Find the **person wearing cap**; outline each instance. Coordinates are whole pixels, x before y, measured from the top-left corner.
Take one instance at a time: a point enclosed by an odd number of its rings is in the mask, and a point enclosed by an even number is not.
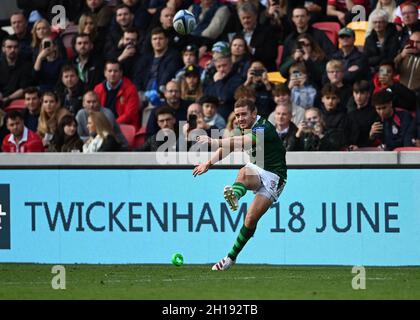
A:
[[[205,87],[210,84],[213,83],[213,78],[215,74],[217,71],[215,67],[215,60],[216,60],[221,57],[228,56],[230,55],[230,50],[229,43],[224,41],[219,41],[215,43],[214,43],[211,50],[211,58],[207,63],[202,73],[201,74],[201,81],[204,87]]]
[[[203,69],[198,65],[198,49],[196,45],[194,44],[187,44],[182,51],[182,60],[184,65],[181,69],[176,72],[175,78],[177,81],[181,81],[181,80],[189,66],[193,66],[197,69],[199,70],[199,76],[200,76]]]
[[[203,110],[204,120],[209,126],[214,126],[218,128],[220,130],[224,129],[226,126],[226,122],[224,118],[219,114],[217,113],[217,109],[219,105],[219,101],[217,97],[205,95],[201,97],[198,101],[198,103],[202,106]]]
[[[200,79],[200,71],[197,67],[193,65],[189,65],[189,66],[185,68],[184,73],[180,80],[181,95],[181,99],[187,102],[192,103],[198,100],[203,94],[203,90]]]
[[[369,135],[370,140],[376,145],[381,145],[384,150],[391,151],[399,147],[404,147],[413,146],[415,132],[415,123],[409,113],[405,111],[396,111],[393,107],[393,95],[391,89],[386,89],[373,95],[372,99],[372,103],[378,115],[378,120],[372,124],[372,125]]]
[[[345,70],[344,77],[344,81],[351,85],[358,80],[364,79],[369,80],[370,78],[370,70],[367,57],[364,53],[360,52],[355,45],[355,33],[352,29],[345,27],[340,30],[338,34],[339,40],[339,45],[340,49],[332,55],[332,59],[341,60],[343,61]]]

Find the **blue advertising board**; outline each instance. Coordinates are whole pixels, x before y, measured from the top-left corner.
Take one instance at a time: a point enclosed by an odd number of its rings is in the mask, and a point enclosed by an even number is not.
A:
[[[237,170],[211,170],[203,176],[193,178],[191,170],[125,169],[51,169],[45,170],[1,170],[0,183],[0,227],[0,262],[71,263],[169,263],[173,252],[182,252],[186,264],[215,263],[229,251],[243,222],[246,211],[253,199],[251,191],[241,200],[238,212],[231,212],[223,199],[223,187],[235,180]],[[256,232],[238,258],[238,263],[297,265],[378,265],[383,266],[420,265],[420,169],[301,169],[288,171],[288,182],[279,200],[261,219]]]

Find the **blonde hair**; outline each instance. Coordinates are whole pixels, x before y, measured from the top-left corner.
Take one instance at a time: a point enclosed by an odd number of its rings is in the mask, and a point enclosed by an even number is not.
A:
[[[33,48],[37,48],[40,46],[42,39],[39,39],[36,34],[36,29],[39,24],[43,23],[48,27],[49,33],[48,35],[51,35],[51,26],[47,20],[45,19],[41,19],[35,22],[31,31],[32,36],[32,40],[31,47]]]
[[[181,99],[186,100],[191,100],[198,101],[198,100],[203,94],[203,90],[201,82],[199,76],[198,77],[198,82],[197,87],[193,92],[189,90],[187,82],[185,78],[185,76],[184,75],[181,79],[180,86],[181,95]]]
[[[344,63],[340,60],[330,60],[326,65],[326,70],[328,71],[330,69],[344,71]]]
[[[67,109],[61,108],[59,98],[52,92],[45,92],[43,95],[41,100],[42,102],[38,125],[37,130],[38,134],[42,137],[44,137],[46,133],[54,134],[59,122],[63,116],[71,113]],[[45,96],[53,97],[56,102],[56,108],[51,116],[46,112],[43,102]]]
[[[96,130],[96,132],[100,137],[105,138],[109,135],[116,137],[111,124],[107,118],[102,112],[98,111],[92,111],[88,113],[88,118],[90,117],[95,126]]]
[[[312,111],[316,113],[320,120],[321,121],[319,121],[321,125],[324,129],[326,128],[326,124],[323,116],[320,109],[319,108],[311,107],[307,109],[306,109],[304,113],[304,117],[306,121],[307,115],[307,113]]]
[[[78,30],[79,34],[83,34],[85,33],[84,31],[86,24],[86,20],[87,22],[88,18],[91,18],[93,23],[94,28],[93,29],[93,33],[88,36],[92,39],[94,39],[96,37],[97,29],[98,27],[97,22],[94,16],[91,14],[90,14],[85,13],[80,16],[78,24]]]

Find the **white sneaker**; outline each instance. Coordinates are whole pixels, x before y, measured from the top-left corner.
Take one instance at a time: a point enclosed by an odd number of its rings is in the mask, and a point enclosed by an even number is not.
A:
[[[224,197],[227,202],[232,210],[234,211],[238,209],[238,200],[234,192],[232,187],[228,185],[229,186],[225,186],[224,191]]]
[[[227,255],[226,257],[222,259],[217,263],[214,266],[213,264],[212,270],[216,270],[218,271],[222,270],[226,270],[232,267],[235,263],[236,262],[229,257]]]

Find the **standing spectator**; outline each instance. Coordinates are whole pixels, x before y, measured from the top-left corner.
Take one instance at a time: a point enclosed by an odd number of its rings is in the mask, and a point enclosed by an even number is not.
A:
[[[77,132],[77,123],[73,115],[65,115],[58,124],[56,131],[47,151],[50,152],[81,152],[83,147],[83,142],[80,138]]]
[[[77,130],[80,137],[85,142],[89,137],[89,131],[87,126],[89,113],[94,111],[97,112],[101,112],[105,115],[112,127],[116,137],[117,141],[120,143],[123,150],[128,150],[128,142],[124,135],[111,110],[107,108],[102,108],[100,104],[98,95],[94,91],[89,91],[84,94],[83,99],[83,109],[79,110],[76,116],[76,119],[78,126]]]
[[[40,137],[34,132],[30,130],[24,126],[24,121],[23,117],[20,112],[16,111],[12,111],[5,116],[5,122],[10,133],[3,139],[2,144],[2,152],[16,153],[39,152],[43,152],[44,148]]]
[[[36,132],[37,130],[41,107],[41,94],[39,90],[35,87],[29,87],[24,90],[25,109],[22,112],[23,117],[25,126],[30,130]]]
[[[98,95],[102,106],[110,109],[113,113],[119,124],[130,124],[138,128],[140,121],[139,115],[140,109],[140,100],[136,89],[131,80],[123,76],[123,73],[121,65],[118,61],[114,61],[110,60],[105,63],[105,69],[104,71],[105,81],[97,85],[94,90]]]
[[[358,50],[355,46],[355,34],[353,30],[347,27],[340,30],[338,35],[339,39],[339,45],[340,49],[331,57],[334,59],[343,61],[345,70],[344,77],[344,81],[351,85],[356,81],[364,79],[366,80],[370,79],[370,72],[368,60],[366,55]]]
[[[10,19],[10,23],[12,28],[15,35],[19,41],[20,50],[20,54],[23,60],[30,62],[32,61],[32,53],[31,42],[32,40],[30,31],[28,27],[28,22],[24,14],[20,12],[18,12],[11,15]]]
[[[292,117],[292,113],[290,105],[278,105],[274,112],[274,119],[276,130],[279,136],[283,142],[286,151],[293,151],[297,150],[297,141],[296,134],[298,129],[296,125],[291,121]]]
[[[226,122],[224,118],[218,114],[217,110],[219,105],[219,101],[218,101],[217,97],[209,96],[202,96],[197,102],[201,105],[203,110],[204,120],[209,126],[213,126],[220,130],[224,129],[226,126]]]
[[[288,87],[291,92],[291,100],[294,105],[307,109],[314,106],[316,96],[317,92],[315,88],[309,83],[307,71],[304,62],[299,62],[292,65],[289,69],[289,80]]]
[[[89,36],[89,35],[81,33],[77,35],[74,39],[74,44],[76,55],[73,60],[73,64],[77,69],[79,78],[84,84],[86,90],[93,90],[94,87],[103,80],[103,65],[101,57],[96,56],[93,52],[93,44]]]
[[[67,64],[62,67],[60,75],[61,80],[56,88],[56,92],[59,97],[61,105],[68,110],[74,115],[82,108],[82,100],[84,92],[84,85],[80,80],[78,76],[76,68],[72,64]]]
[[[400,82],[404,85],[411,90],[415,91],[419,100],[420,96],[420,29],[419,31],[413,32],[410,38],[411,43],[407,44],[401,52],[394,60],[396,67],[397,72],[400,76]]]
[[[121,145],[117,140],[114,132],[111,125],[106,117],[103,113],[94,111],[89,113],[87,126],[89,131],[90,138],[84,143],[83,148],[83,153],[106,152],[114,152],[121,151]]]
[[[233,110],[234,98],[234,93],[236,89],[240,86],[242,82],[242,78],[236,73],[232,69],[232,62],[230,56],[222,56],[215,61],[215,66],[217,71],[213,77],[213,83],[204,88],[204,93],[207,95],[217,96],[220,102],[219,113],[226,119]]]
[[[32,81],[31,64],[23,60],[19,56],[19,44],[18,39],[14,36],[8,36],[3,40],[2,47],[2,51],[3,55],[0,59],[0,108],[5,108],[12,100],[23,98],[23,89],[31,85]]]
[[[374,29],[366,39],[364,51],[368,58],[369,65],[374,73],[377,71],[380,62],[384,60],[393,60],[399,52],[399,34],[394,24],[388,22],[389,19],[386,11],[380,9],[373,11],[370,17]]]
[[[374,94],[372,98],[372,103],[378,115],[380,120],[373,123],[369,136],[371,140],[377,145],[382,145],[382,148],[387,151],[391,151],[399,147],[413,146],[414,130],[414,122],[408,112],[404,111],[395,111],[392,105],[393,98],[393,94],[387,89]]]

